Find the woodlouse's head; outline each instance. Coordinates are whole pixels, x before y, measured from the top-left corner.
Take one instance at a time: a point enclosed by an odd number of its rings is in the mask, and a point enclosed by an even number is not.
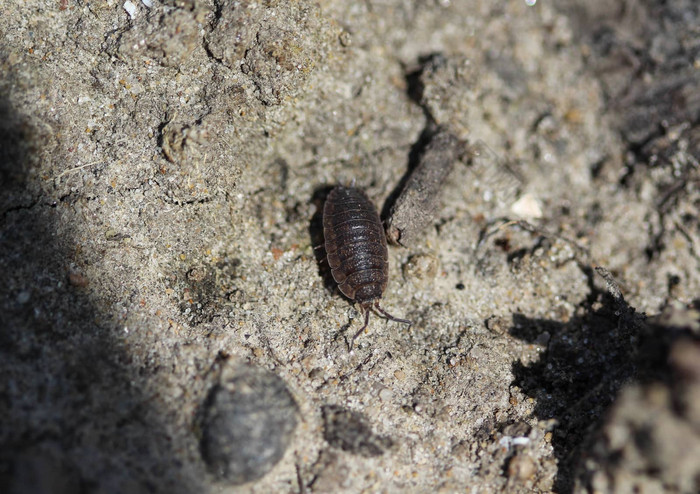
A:
[[[369,283],[361,286],[355,291],[354,298],[355,301],[364,306],[366,304],[370,307],[374,301],[381,299],[384,289],[384,285],[381,281],[378,283]]]

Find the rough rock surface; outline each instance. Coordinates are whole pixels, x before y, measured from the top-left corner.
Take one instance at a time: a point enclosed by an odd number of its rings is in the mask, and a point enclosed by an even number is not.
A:
[[[633,474],[641,489],[698,492],[696,469],[668,455],[680,436],[688,450],[697,451],[698,395],[686,357],[698,337],[696,312],[700,290],[700,4],[692,0],[652,0],[533,2],[453,1],[109,0],[30,0],[4,3],[0,24],[0,264],[0,484],[19,492],[162,493],[221,492],[530,492],[610,490]],[[351,354],[345,339],[359,328],[358,312],[327,283],[313,249],[324,192],[333,184],[356,182],[383,211],[425,145],[428,130],[437,123],[471,146],[470,158],[454,166],[433,225],[409,248],[392,248],[384,305],[414,321],[411,328],[375,317]],[[299,423],[281,460],[263,477],[238,487],[215,481],[201,455],[198,413],[218,378],[213,370],[222,359],[268,369],[283,381],[299,407]],[[362,456],[327,442],[323,410],[346,410],[352,426],[381,445],[382,454]],[[684,315],[682,324],[652,322],[673,310]],[[595,272],[596,265],[608,268],[608,282]]]
[[[226,368],[218,383],[211,390],[201,412],[202,439],[201,444],[202,454],[212,473],[220,480],[236,485],[259,479],[269,472],[280,460],[288,447],[297,424],[297,406],[283,380],[273,373],[258,367],[241,365],[232,369]]]

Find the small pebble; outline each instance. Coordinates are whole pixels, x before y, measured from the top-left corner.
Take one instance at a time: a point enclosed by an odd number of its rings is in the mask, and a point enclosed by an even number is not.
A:
[[[392,398],[393,394],[391,390],[388,388],[383,388],[379,393],[379,399],[383,402],[390,402]]]
[[[525,194],[516,201],[511,207],[511,212],[525,219],[540,219],[543,215],[539,200],[531,194]]]
[[[187,272],[187,279],[192,282],[197,283],[201,282],[207,278],[209,274],[205,267],[200,266],[196,266],[191,269]]]
[[[21,291],[17,296],[17,303],[21,305],[25,304],[30,300],[31,296],[30,292],[25,290],[26,291]]]
[[[78,272],[70,272],[68,276],[69,283],[73,286],[80,288],[84,288],[88,286],[89,280],[85,276]]]
[[[525,454],[518,454],[513,456],[508,464],[508,477],[523,481],[527,480],[533,477],[537,470],[537,466],[532,458]]]
[[[340,44],[344,47],[349,47],[352,43],[352,38],[351,34],[347,31],[343,30],[340,34],[339,36],[339,40]]]
[[[422,253],[411,256],[403,267],[403,274],[405,279],[412,282],[415,285],[424,285],[429,283],[436,278],[439,267],[439,262],[437,258],[430,254],[426,254]]]
[[[127,0],[123,5],[124,10],[125,10],[131,19],[135,18],[137,14],[137,7],[134,3],[129,0]]]

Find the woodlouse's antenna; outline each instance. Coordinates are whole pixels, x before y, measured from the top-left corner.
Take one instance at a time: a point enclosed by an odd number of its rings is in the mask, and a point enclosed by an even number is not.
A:
[[[388,319],[394,321],[406,324],[410,327],[412,325],[412,321],[405,319],[401,319],[394,316],[385,311],[384,309],[380,307],[379,302],[380,301],[376,301],[374,304],[374,308],[377,310]]]

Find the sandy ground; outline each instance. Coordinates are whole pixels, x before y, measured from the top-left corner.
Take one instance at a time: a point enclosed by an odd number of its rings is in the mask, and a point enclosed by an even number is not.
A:
[[[0,487],[10,493],[379,492],[698,492],[700,480],[700,3],[690,0],[560,1],[406,1],[8,0],[0,18],[0,266],[4,274],[0,299]],[[438,216],[412,245],[390,248],[390,279],[382,305],[413,327],[375,317],[350,353],[346,341],[361,326],[361,313],[335,289],[316,250],[323,200],[332,185],[356,181],[385,215],[438,124],[470,145],[443,189]]]

